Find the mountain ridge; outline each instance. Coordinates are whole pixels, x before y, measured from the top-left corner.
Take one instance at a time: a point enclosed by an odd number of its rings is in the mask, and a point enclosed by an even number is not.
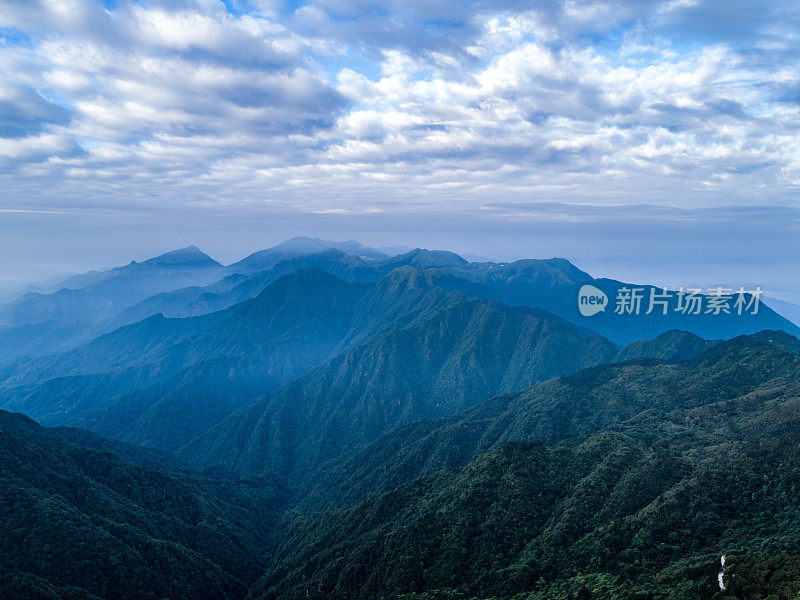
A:
[[[607,400],[623,408],[629,399],[615,400],[614,378],[627,373],[626,384],[633,384],[644,375],[664,391],[654,396],[650,390],[627,387],[631,399],[642,398],[627,414],[556,441],[530,435],[535,414],[511,437],[489,446],[475,442],[494,426],[479,418],[466,427],[463,415],[453,421],[450,438],[416,443],[418,451],[443,460],[429,471],[419,470],[419,454],[404,466],[396,463],[394,483],[343,503],[335,500],[355,482],[378,481],[389,474],[358,472],[317,493],[338,505],[333,509],[304,506],[284,519],[282,541],[272,554],[267,572],[250,592],[252,598],[460,598],[474,600],[490,597],[542,600],[554,598],[713,600],[719,598],[788,598],[800,591],[796,526],[788,525],[800,506],[791,490],[798,470],[796,436],[800,429],[800,361],[796,340],[774,331],[718,344],[699,357],[679,364],[640,360],[613,366],[601,366],[561,378],[583,390],[578,397],[595,397],[602,387]],[[381,439],[361,451],[377,465],[402,449],[403,442]],[[540,395],[550,421],[558,421],[559,391]],[[464,413],[484,412],[531,392],[525,391],[491,400]],[[440,429],[444,420],[407,425],[404,435],[417,428]],[[721,591],[718,580],[720,554],[729,557],[722,577],[727,589]],[[524,404],[517,403],[516,419],[524,415]],[[722,390],[709,398],[707,389]]]

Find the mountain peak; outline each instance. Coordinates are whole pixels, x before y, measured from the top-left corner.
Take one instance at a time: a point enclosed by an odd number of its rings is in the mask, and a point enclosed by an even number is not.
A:
[[[718,343],[696,359],[700,363],[718,364],[722,367],[745,363],[752,364],[754,369],[777,376],[783,374],[787,371],[796,373],[800,354],[800,340],[792,335],[782,331],[772,330],[763,330],[753,334],[741,335]]]
[[[141,264],[180,265],[205,266],[220,266],[218,262],[213,259],[202,251],[196,245],[191,245],[186,247],[168,252],[148,260]]]
[[[583,271],[566,259],[557,257],[548,259],[523,259],[508,263],[500,263],[498,266],[506,271],[523,272],[534,274],[539,277],[549,273],[555,280],[575,283],[592,279],[591,275]]]
[[[272,249],[283,249],[287,250],[294,249],[305,249],[312,246],[318,246],[325,243],[323,239],[307,236],[295,236],[274,246]]]
[[[734,338],[729,342],[734,343],[738,340],[750,344],[761,344],[780,348],[800,358],[800,338],[782,330],[770,330],[766,329],[755,333]]]
[[[333,249],[348,255],[352,255],[371,260],[382,260],[387,258],[386,254],[353,240],[345,242],[335,242],[307,236],[295,236],[273,247],[255,252],[239,261],[228,266],[229,270],[246,274],[250,274],[265,270],[283,259],[323,252]]]
[[[404,254],[399,255],[383,261],[382,265],[393,266],[411,266],[418,269],[456,267],[461,267],[467,265],[468,261],[453,252],[441,250],[431,250],[420,248],[416,248]]]
[[[375,259],[381,259],[386,258],[386,255],[355,240],[351,240],[340,242],[325,240],[320,238],[305,236],[297,236],[284,241],[269,250],[296,253],[303,253],[316,252],[326,250],[333,248],[352,255],[364,256]]]
[[[661,360],[668,362],[676,362],[693,359],[698,357],[718,343],[718,340],[706,340],[690,332],[672,329],[662,333],[653,339],[633,342],[621,348],[613,362],[619,362],[647,358]]]

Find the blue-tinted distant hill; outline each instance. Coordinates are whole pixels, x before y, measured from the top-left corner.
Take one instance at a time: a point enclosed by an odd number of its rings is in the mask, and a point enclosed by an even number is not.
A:
[[[234,287],[219,293],[208,290],[181,290],[151,299],[132,309],[138,317],[144,317],[146,312],[164,308],[174,316],[195,315],[221,309],[255,295],[278,276],[308,266],[317,266],[348,281],[376,281],[396,268],[410,267],[424,271],[433,285],[499,301],[512,306],[526,306],[543,308],[580,326],[596,330],[621,346],[639,340],[647,340],[673,329],[691,332],[705,339],[725,339],[766,329],[780,329],[796,335],[800,334],[800,328],[761,301],[757,314],[707,314],[705,303],[700,314],[683,314],[677,311],[677,296],[673,296],[665,316],[657,309],[646,315],[650,293],[662,290],[647,285],[633,286],[620,281],[593,278],[564,259],[524,260],[507,263],[471,263],[451,252],[416,249],[407,253],[379,261],[366,260],[332,250],[281,261],[265,271],[249,277]],[[591,317],[583,317],[578,310],[578,291],[586,282],[596,286],[608,295],[610,304],[605,311]],[[637,287],[642,295],[640,314],[616,314],[614,302],[619,290],[626,287]]]
[[[103,272],[95,272],[70,277],[60,282],[57,290],[51,293],[31,292],[0,308],[0,361],[9,360],[22,356],[46,353],[81,340],[87,341],[97,334],[96,324],[115,316],[125,309],[154,294],[193,285],[206,285],[219,279],[226,273],[224,267],[193,246],[156,257],[140,263],[135,262]]]
[[[298,387],[296,405],[325,403],[328,397],[361,404],[371,397],[388,409],[371,424],[356,425],[349,442],[372,437],[398,421],[436,414],[449,414],[499,391],[515,389],[549,377],[609,360],[618,350],[602,336],[577,328],[552,315],[531,309],[512,309],[499,303],[430,286],[421,271],[410,268],[394,270],[373,284],[348,283],[314,267],[278,278],[255,298],[201,317],[171,319],[158,315],[116,330],[76,350],[23,362],[8,371],[0,384],[0,406],[28,414],[48,424],[73,424],[131,442],[175,450],[234,411],[271,392],[324,361],[335,361],[307,383],[313,387],[329,376],[338,383],[324,386],[325,396]],[[355,386],[356,374],[372,374]]]
[[[317,267],[347,282],[375,282],[396,268],[407,266],[422,269],[426,268],[463,266],[467,264],[465,260],[451,252],[416,249],[403,254],[376,262],[333,248],[325,250],[281,259],[264,270],[250,276],[232,275],[210,286],[185,288],[151,297],[125,311],[116,318],[116,325],[122,325],[159,313],[172,317],[196,316],[230,307],[237,303],[254,297],[270,284],[282,276],[307,268]]]
[[[677,295],[673,292],[665,315],[658,306],[648,315],[648,303],[651,292],[662,293],[660,289],[647,285],[633,285],[609,279],[594,279],[564,259],[555,258],[547,260],[524,260],[506,264],[488,263],[475,263],[447,268],[432,268],[424,271],[431,285],[497,300],[511,306],[526,306],[542,308],[580,326],[599,332],[619,345],[623,345],[639,340],[651,339],[669,330],[679,330],[693,333],[704,339],[729,339],[738,335],[754,333],[766,329],[782,330],[800,336],[800,328],[761,302],[756,315],[746,310],[739,316],[733,308],[730,314],[707,314],[708,296],[703,294],[703,307],[700,314],[686,314],[679,312]],[[583,284],[590,284],[602,290],[608,297],[609,307],[604,311],[590,317],[581,316],[578,307],[578,293]],[[643,298],[639,314],[616,314],[614,301],[622,288],[638,288]]]
[[[235,274],[208,286],[185,288],[153,296],[121,313],[116,320],[121,325],[145,318],[154,314],[161,313],[169,317],[197,316],[224,309],[256,296],[269,285],[281,277],[308,268],[319,268],[347,282],[370,282],[376,280],[376,271],[373,265],[358,256],[350,255],[336,249],[329,249],[321,251],[281,259],[264,270],[249,276]]]
[[[349,255],[358,257],[367,260],[382,260],[388,258],[386,254],[378,250],[366,246],[354,240],[343,242],[337,242],[302,236],[289,239],[271,248],[256,252],[237,262],[231,264],[228,268],[229,272],[250,275],[263,271],[271,267],[281,260],[292,257],[319,252],[330,249],[334,249]]]
[[[0,310],[0,323],[7,326],[39,323],[52,320],[71,320],[96,321],[158,292],[175,289],[200,282],[206,284],[219,279],[224,273],[224,267],[192,245],[139,263],[134,261],[127,265],[103,272],[69,277],[61,283],[58,290],[51,294],[31,292]]]
[[[170,252],[140,263],[134,262],[122,267],[76,275],[50,282],[44,290],[27,293],[0,307],[0,363],[24,356],[35,356],[74,347],[121,326],[160,313],[176,316],[206,314],[256,296],[263,288],[281,275],[314,265],[311,261],[291,268],[272,269],[272,275],[259,277],[248,285],[218,301],[215,296],[228,292],[254,274],[273,267],[278,261],[335,248],[352,261],[372,261],[386,259],[386,255],[355,242],[330,242],[314,238],[294,238],[273,248],[257,253],[228,267],[221,265],[194,246]],[[330,273],[346,275],[331,264],[326,266]]]
[[[800,334],[800,328],[762,303],[759,315],[680,315],[671,309],[668,315],[616,315],[611,308],[588,319],[577,311],[577,293],[583,283],[591,283],[607,292],[612,304],[617,291],[626,284],[612,280],[596,280],[564,259],[524,260],[511,263],[470,263],[453,252],[416,249],[390,258],[357,242],[331,242],[314,238],[294,238],[275,247],[254,254],[225,268],[192,246],[150,260],[107,271],[75,276],[61,282],[62,288],[53,293],[31,293],[0,309],[0,364],[22,356],[35,356],[74,347],[123,325],[161,313],[169,317],[196,316],[221,310],[258,295],[264,288],[281,276],[309,267],[318,267],[348,282],[375,282],[395,268],[410,267],[424,271],[437,285],[513,305],[541,307],[579,325],[599,332],[620,345],[652,338],[672,328],[692,332],[705,339],[723,339],[768,328]],[[642,286],[644,313],[651,286]]]
[[[155,404],[164,416],[165,399],[174,402],[169,422],[175,434],[163,436],[171,445],[195,435],[247,399],[274,388],[328,357],[343,337],[351,331],[352,307],[363,291],[319,270],[306,270],[273,283],[257,297],[224,311],[189,319],[166,319],[160,314],[111,332],[76,350],[19,363],[0,383],[2,405],[29,415],[48,424],[82,423],[98,412],[119,411],[107,416],[112,436],[128,426]],[[158,444],[147,438],[136,441]]]
[[[765,299],[765,303],[779,314],[800,327],[800,305],[769,297]]]

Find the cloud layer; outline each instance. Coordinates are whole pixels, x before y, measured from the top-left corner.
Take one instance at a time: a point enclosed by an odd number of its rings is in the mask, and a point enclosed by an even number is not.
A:
[[[255,0],[0,0],[0,209],[43,211],[145,211],[155,219],[167,207],[286,211],[310,215],[417,214],[467,210],[517,221],[531,217],[530,204],[566,202],[581,205],[666,205],[683,208],[800,204],[800,7],[790,0],[760,3],[745,0],[557,0],[517,2],[311,0],[307,3]]]

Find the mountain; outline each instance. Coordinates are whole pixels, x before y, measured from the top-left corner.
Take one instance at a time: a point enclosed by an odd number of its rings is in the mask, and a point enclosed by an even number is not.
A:
[[[115,329],[147,318],[160,313],[168,317],[198,316],[225,309],[256,296],[267,286],[282,276],[307,268],[318,267],[348,282],[375,282],[394,268],[405,264],[443,266],[451,264],[455,255],[417,250],[395,260],[386,259],[382,253],[368,252],[358,242],[330,243],[351,252],[361,252],[366,258],[334,248],[315,250],[320,244],[307,245],[290,241],[266,252],[273,258],[266,262],[251,262],[246,275],[237,272],[221,279],[216,278],[225,272],[239,269],[232,266],[222,271],[220,266],[194,247],[166,254],[140,264],[133,263],[127,267],[68,278],[64,283],[75,286],[86,284],[88,289],[61,289],[53,294],[33,293],[6,308],[8,322],[17,324],[2,326],[3,310],[0,308],[0,362],[8,362],[24,356],[37,356],[76,347]],[[207,278],[186,287],[175,287],[185,281],[173,275],[170,285],[156,285],[161,275],[156,271],[161,268],[179,271],[182,278],[203,265],[213,266],[213,283],[205,284]],[[120,300],[118,286],[132,286],[139,289],[125,289]],[[29,320],[33,323],[18,324],[20,320]],[[153,293],[163,287],[169,291]],[[319,241],[323,246],[329,242]]]
[[[164,292],[151,296],[140,302],[126,309],[116,316],[101,323],[97,328],[106,332],[128,324],[136,322],[157,314],[172,318],[190,316],[197,316],[215,311],[211,309],[202,311],[193,311],[187,308],[196,302],[200,298],[207,297],[222,296],[229,292],[248,280],[248,276],[234,274],[206,286],[189,286],[168,292]],[[237,302],[224,305],[220,305],[219,309],[226,308]],[[253,294],[239,301],[251,298],[258,294]]]
[[[671,330],[663,333],[651,340],[633,342],[620,349],[612,362],[623,362],[636,359],[651,358],[669,362],[678,362],[695,358],[699,356],[719,342],[718,340],[711,341],[703,339],[689,332]]]
[[[347,282],[374,282],[389,274],[393,269],[408,266],[416,268],[443,267],[466,264],[464,260],[452,253],[427,251],[418,249],[399,256],[377,262],[346,253],[339,249],[332,248],[324,250],[281,259],[263,270],[248,276],[234,275],[205,288],[192,287],[154,296],[122,313],[115,322],[120,326],[159,313],[173,317],[196,316],[223,309],[256,296],[267,286],[279,278],[307,268],[319,268]]]
[[[232,273],[238,273],[246,275],[251,275],[265,270],[271,267],[282,259],[334,249],[346,254],[369,260],[382,260],[387,258],[386,254],[378,250],[366,246],[354,240],[343,242],[336,242],[303,236],[299,236],[290,239],[271,248],[256,252],[235,263],[229,265],[228,270]]]
[[[417,248],[406,253],[395,256],[382,261],[378,266],[379,271],[383,274],[387,273],[395,268],[403,266],[407,266],[422,270],[432,268],[464,267],[469,264],[465,259],[454,253],[447,251],[434,251]]]
[[[190,437],[258,395],[275,388],[328,357],[343,337],[351,332],[352,308],[364,289],[346,283],[322,271],[311,269],[278,280],[255,298],[224,311],[189,319],[167,319],[159,315],[114,331],[75,351],[36,359],[21,365],[0,384],[0,401],[7,409],[21,411],[48,424],[78,424],[114,437],[123,437],[121,432],[139,429],[130,439],[157,445],[155,440],[169,440],[174,446],[184,437]],[[177,409],[193,411],[193,419],[175,422]],[[145,432],[134,426],[144,420],[156,427]],[[154,418],[154,411],[163,418]]]
[[[95,271],[58,280],[47,291],[31,292],[0,308],[0,363],[27,356],[33,357],[76,347],[117,328],[161,313],[167,316],[196,316],[220,310],[256,296],[268,285],[282,276],[306,268],[317,266],[349,281],[373,281],[380,278],[367,265],[386,258],[385,254],[372,250],[354,241],[340,243],[308,238],[295,238],[266,251],[275,260],[263,261],[246,259],[225,268],[194,246],[170,252],[146,261],[103,271]],[[245,264],[250,267],[241,269],[237,266]]]
[[[542,308],[582,327],[590,328],[620,345],[653,338],[669,330],[687,331],[706,339],[729,339],[738,335],[755,333],[765,329],[778,329],[800,336],[800,328],[779,315],[763,303],[759,303],[757,313],[753,307],[737,315],[733,298],[728,304],[729,313],[712,314],[707,294],[697,295],[702,304],[697,315],[693,310],[682,311],[689,306],[679,298],[677,291],[666,291],[670,296],[659,305],[659,296],[664,290],[648,285],[633,285],[610,279],[594,279],[564,259],[524,260],[506,264],[484,263],[473,263],[460,267],[427,269],[426,274],[433,285],[499,301],[511,306],[528,306]],[[607,298],[605,310],[588,317],[580,314],[578,300],[579,292],[586,283],[600,290]],[[640,298],[638,311],[620,314],[617,310],[626,290],[630,296],[633,289]],[[748,303],[754,299],[746,293],[742,298]],[[651,296],[654,300],[653,310],[649,310]]]
[[[104,331],[96,331],[97,324],[118,314],[123,310],[155,294],[192,285],[206,285],[221,278],[225,274],[224,267],[193,246],[173,251],[140,263],[133,261],[129,265],[105,271],[73,276],[62,281],[58,290],[52,293],[30,292],[0,308],[0,360],[8,361],[27,355],[38,355],[86,341]],[[25,340],[22,344],[17,341],[21,338]]]
[[[354,241],[332,242],[315,238],[299,237],[254,254],[225,268],[193,246],[125,267],[73,276],[60,282],[61,288],[51,293],[29,293],[0,309],[0,365],[24,356],[32,357],[73,348],[122,326],[160,313],[170,317],[196,316],[221,310],[257,296],[265,287],[283,275],[313,266],[321,268],[349,282],[376,282],[396,268],[409,267],[430,271],[427,277],[443,288],[499,301],[512,306],[538,307],[604,335],[619,345],[652,338],[671,329],[687,331],[706,339],[725,339],[765,329],[781,329],[797,335],[800,327],[774,312],[766,303],[760,304],[758,314],[710,314],[708,296],[700,298],[705,308],[697,314],[683,314],[675,291],[663,314],[659,304],[649,307],[651,294],[656,300],[661,290],[648,285],[636,286],[613,280],[593,278],[564,259],[523,260],[510,263],[470,262],[452,252],[427,250],[418,248],[392,257]],[[578,309],[578,292],[584,284],[591,284],[607,294],[607,309],[589,317],[582,316]],[[633,288],[642,296],[640,314],[617,314],[617,305],[622,293]]]
[[[780,329],[800,336],[800,327],[775,312],[765,303],[759,303],[738,315],[733,299],[717,315],[709,303],[709,293],[699,295],[702,305],[698,314],[683,305],[676,291],[669,291],[665,304],[659,304],[659,295],[664,291],[649,285],[633,285],[610,279],[595,279],[565,259],[521,260],[509,263],[470,263],[454,253],[416,249],[407,253],[367,265],[367,270],[363,272],[364,281],[369,280],[368,268],[374,269],[373,280],[383,277],[394,268],[410,266],[424,271],[431,284],[447,289],[498,301],[511,306],[525,306],[542,308],[582,327],[590,328],[620,345],[653,338],[669,330],[679,330],[693,333],[704,339],[729,339],[738,335],[755,333],[765,329]],[[608,301],[607,309],[588,318],[580,314],[578,304],[579,290],[586,284],[593,285],[607,295]],[[634,314],[619,314],[617,309],[624,290],[632,290],[641,296],[640,309]],[[745,294],[742,299],[751,302],[753,297]],[[650,305],[651,296],[654,300],[652,311]]]
[[[399,298],[419,284],[428,290],[423,296],[408,295],[427,307],[405,323],[346,350],[221,423],[182,450],[183,458],[202,468],[218,466],[243,474],[274,472],[291,480],[341,453],[372,440],[398,423],[456,413],[498,392],[521,389],[532,383],[606,361],[616,354],[616,347],[600,336],[578,330],[560,319],[528,309],[513,309],[499,303],[425,287],[417,270],[404,273],[395,271],[361,300],[361,306],[370,306],[376,299]]]
[[[135,449],[105,444],[78,430],[45,429],[21,415],[0,411],[0,552],[0,586],[3,598],[162,599],[215,599],[244,598],[248,588],[263,567],[262,551],[284,503],[282,487],[269,481],[233,482],[203,478],[175,468],[160,466]]]
[[[796,441],[800,435],[800,339],[772,330],[711,342],[676,329],[622,346],[540,308],[510,305],[459,290],[445,282],[495,281],[484,272],[499,269],[498,289],[564,289],[583,276],[567,263],[548,261],[505,267],[471,264],[423,269],[328,254],[355,282],[291,262],[254,297],[200,317],[172,318],[156,315],[114,331],[72,351],[0,368],[0,402],[53,422],[77,423],[135,446],[72,428],[43,428],[24,416],[0,411],[0,590],[8,597],[60,598],[439,599],[643,599],[712,600],[794,598],[800,591],[800,504],[795,490],[800,471]],[[427,261],[452,262],[448,254],[410,254],[402,262]],[[219,293],[231,291],[251,278],[220,284]]]
[[[371,489],[364,498],[321,513],[290,513],[266,573],[249,593],[251,598],[386,598],[411,599],[556,598],[709,600],[727,598],[791,598],[800,592],[800,550],[797,544],[800,503],[795,492],[798,470],[796,442],[800,429],[800,357],[797,340],[774,331],[718,344],[696,359],[676,365],[650,361],[597,367],[487,402],[455,418],[404,426],[360,452],[360,460],[374,465],[375,471],[352,471],[332,489],[316,491],[330,502],[342,504],[336,493],[354,483]],[[381,492],[378,484],[394,473],[395,484]],[[727,589],[720,591],[718,573]]]
[[[426,472],[463,465],[481,453],[511,442],[539,442],[553,447],[567,440],[584,438],[644,413],[663,415],[675,410],[685,410],[750,394],[771,382],[800,381],[800,340],[782,332],[761,332],[714,345],[697,358],[675,364],[648,359],[613,365],[601,365],[545,382],[523,390],[496,396],[456,415],[441,419],[420,421],[396,428],[367,445],[307,475],[305,496],[317,507],[321,501],[348,504],[384,492]]]
[[[266,413],[281,412],[277,405],[325,404],[330,394],[341,394],[340,401],[361,405],[372,400],[367,391],[377,395],[374,401],[388,404],[377,420],[358,424],[344,436],[349,444],[370,439],[399,420],[454,413],[497,392],[521,388],[540,380],[608,360],[617,351],[610,342],[535,309],[511,309],[498,303],[431,287],[423,272],[404,266],[373,284],[347,283],[319,269],[305,269],[286,275],[268,286],[255,298],[201,317],[170,319],[157,315],[107,334],[79,349],[21,363],[0,381],[0,407],[26,413],[47,425],[66,424],[83,427],[111,437],[173,451],[259,397]],[[279,400],[272,392],[315,366],[338,355],[347,367],[332,363],[325,369],[343,369],[333,377],[321,374]],[[359,372],[372,372],[366,388],[351,385],[347,393],[340,388]],[[336,379],[337,385],[325,383],[328,396],[318,394],[321,380]],[[403,391],[402,371],[414,385]],[[389,406],[400,393],[408,396],[395,407]],[[423,378],[414,377],[416,368],[428,370]],[[201,451],[218,449],[216,442]],[[193,419],[180,419],[189,410]],[[293,394],[306,400],[291,400]],[[429,340],[429,347],[417,340]]]
[[[516,322],[521,314],[558,322],[552,314],[529,308],[508,312],[508,307],[449,289],[458,288],[491,294],[475,281],[489,282],[514,301],[533,289],[538,295],[530,303],[544,303],[587,275],[564,260],[524,261],[505,266],[469,264],[451,253],[416,250],[402,256],[372,264],[334,249],[284,260],[260,274],[245,279],[229,278],[215,285],[219,294],[206,293],[191,301],[210,309],[217,301],[230,308],[188,319],[169,319],[158,315],[112,332],[75,351],[20,363],[0,382],[0,407],[25,412],[49,425],[71,424],[134,443],[176,451],[233,413],[261,398],[239,424],[229,425],[239,433],[224,436],[225,444],[207,443],[198,453],[199,464],[245,465],[244,473],[261,469],[246,455],[271,456],[280,471],[300,469],[308,456],[317,455],[316,462],[333,457],[325,448],[340,442],[313,429],[322,423],[336,432],[335,420],[348,419],[357,426],[342,428],[346,448],[369,441],[400,421],[452,414],[496,393],[522,388],[537,381],[595,364],[645,357],[684,361],[703,351],[708,344],[689,332],[665,334],[653,341],[636,343],[617,351],[606,343],[601,351],[575,341],[592,336],[569,326],[572,337],[551,328],[533,330],[527,347],[520,347],[524,328],[517,324],[495,331],[490,328]],[[351,361],[338,377],[314,373],[338,394],[323,417],[312,408],[329,402],[318,382],[297,383],[279,399],[275,391],[298,375],[338,355]],[[449,301],[506,311],[503,317],[495,315],[469,334],[480,337],[458,339],[473,326],[466,308],[460,321]],[[294,455],[274,446],[274,439],[287,436],[283,429],[305,431],[305,446]],[[289,404],[300,414],[258,435],[247,429],[270,415],[284,414]],[[417,329],[406,332],[406,340],[425,340],[429,330],[446,332],[430,349],[385,335],[410,328],[417,318]],[[551,344],[562,338],[566,340],[564,353],[535,354],[542,339]],[[481,362],[466,351],[474,347],[493,347],[495,362]],[[367,403],[391,403],[396,395],[403,399],[370,415],[356,413]],[[349,384],[356,373],[372,372],[371,389]],[[422,367],[429,371],[406,390],[396,374],[406,371],[411,381]],[[371,284],[348,284],[315,266],[333,270],[352,281],[370,281],[383,272],[383,278]],[[194,411],[195,418],[182,427],[173,426],[185,411]],[[494,333],[503,338],[488,346],[486,340]],[[371,400],[370,390],[381,390],[382,397]],[[365,357],[352,355],[359,346]],[[334,362],[324,368],[340,368]]]
[[[347,282],[371,282],[377,279],[374,267],[360,257],[350,255],[334,248],[323,251],[282,259],[265,270],[248,277],[238,276],[231,276],[215,285],[204,288],[191,288],[195,292],[185,289],[154,297],[122,314],[120,319],[127,319],[152,314],[154,310],[174,317],[196,316],[224,309],[257,296],[266,287],[281,277],[309,268],[319,268]],[[219,285],[224,282],[232,284],[228,286]]]
[[[96,285],[103,281],[126,276],[133,272],[147,270],[157,271],[159,268],[172,266],[193,267],[221,267],[220,263],[214,260],[195,246],[190,246],[168,252],[141,262],[132,261],[126,266],[97,271],[90,271],[86,273],[73,275],[52,281],[41,291],[57,291],[61,289],[80,289]]]
[[[0,311],[0,323],[8,326],[40,323],[48,320],[81,319],[88,321],[96,321],[112,312],[133,304],[156,293],[175,289],[199,282],[210,283],[220,278],[224,271],[224,267],[193,246],[156,257],[140,263],[133,261],[128,265],[90,276],[73,276],[62,282],[62,287],[53,294],[29,293]]]
[[[295,238],[225,268],[193,246],[123,267],[66,278],[57,291],[20,297],[0,312],[0,409],[0,422],[0,596],[14,598],[173,598],[473,600],[617,599],[788,600],[800,595],[800,453],[800,347],[799,330],[764,304],[756,314],[683,314],[674,291],[662,310],[646,310],[647,300],[663,290],[594,277],[563,259],[473,263],[452,252],[415,249],[393,256],[350,242]],[[615,310],[619,296],[633,287],[641,291],[644,310],[634,315]],[[578,294],[586,285],[605,308],[590,316],[581,315]]]

